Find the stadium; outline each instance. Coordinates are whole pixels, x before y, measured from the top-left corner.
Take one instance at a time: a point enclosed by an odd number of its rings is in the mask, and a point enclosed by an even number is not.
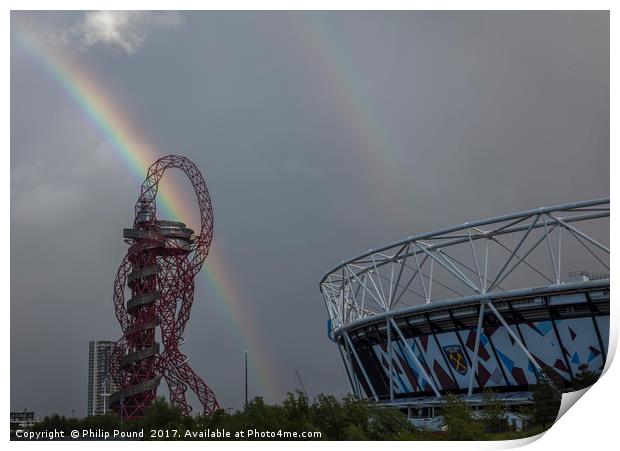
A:
[[[609,198],[535,209],[468,223],[417,235],[366,252],[342,263],[326,273],[319,284],[328,314],[328,337],[337,344],[352,391],[359,397],[404,410],[415,426],[436,428],[446,393],[453,393],[477,409],[484,404],[484,392],[490,388],[509,411],[532,402],[531,388],[541,377],[550,380],[562,391],[573,391],[577,373],[585,369],[600,375],[605,365],[609,338]]]

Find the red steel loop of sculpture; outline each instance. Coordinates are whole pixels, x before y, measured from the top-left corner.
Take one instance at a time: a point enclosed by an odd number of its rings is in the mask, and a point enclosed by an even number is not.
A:
[[[195,393],[202,406],[202,414],[210,414],[219,407],[212,391],[187,363],[187,357],[178,349],[183,343],[182,335],[190,315],[194,291],[194,280],[208,254],[213,234],[213,215],[211,202],[205,181],[195,164],[183,156],[170,155],[157,160],[149,169],[136,205],[133,229],[124,229],[124,236],[130,247],[118,270],[114,286],[114,303],[116,316],[123,331],[123,337],[119,339],[111,356],[112,377],[120,390],[111,395],[110,406],[125,418],[140,418],[155,398],[160,379],[164,378],[169,388],[171,404],[179,407],[188,416],[192,410],[186,399],[188,389]],[[156,199],[159,181],[168,168],[178,168],[187,175],[195,191],[200,213],[200,232],[196,234],[180,222],[157,220]],[[125,304],[125,291],[128,286],[133,296]],[[156,331],[159,327],[163,350],[156,341]]]

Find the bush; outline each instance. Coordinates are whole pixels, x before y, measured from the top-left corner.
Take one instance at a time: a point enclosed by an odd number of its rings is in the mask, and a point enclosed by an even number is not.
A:
[[[529,413],[529,421],[532,427],[540,426],[545,430],[552,426],[556,419],[558,414],[561,402],[561,394],[557,388],[551,380],[539,375],[537,384],[531,387],[533,398],[533,403]]]
[[[580,390],[589,387],[595,383],[599,379],[599,374],[589,370],[588,365],[586,364],[581,364],[578,368],[579,372],[574,376],[573,387],[576,390]]]
[[[443,409],[443,419],[444,423],[447,428],[447,438],[450,440],[478,440],[482,438],[483,434],[483,426],[481,422],[475,419],[472,408],[463,401],[449,393],[446,397],[446,403]]]
[[[506,417],[506,409],[503,403],[497,399],[496,393],[491,390],[484,390],[483,397],[484,408],[481,415],[481,420],[483,424],[485,433],[495,433],[506,432],[508,429],[508,425]]]
[[[229,439],[248,439],[244,436],[235,434],[251,429],[274,432],[280,431],[297,432],[320,431],[324,440],[466,440],[515,438],[539,433],[554,421],[559,405],[556,400],[560,397],[554,387],[542,381],[534,387],[534,402],[531,411],[531,430],[520,432],[501,432],[506,430],[505,410],[492,392],[485,393],[486,407],[480,419],[476,418],[472,409],[463,401],[452,395],[447,395],[443,415],[446,431],[418,431],[413,428],[403,413],[391,407],[382,407],[351,395],[339,399],[331,395],[318,395],[311,403],[303,392],[290,393],[281,405],[269,405],[258,397],[249,402],[244,409],[230,412],[220,409],[210,415],[184,416],[179,408],[173,407],[161,396],[147,410],[143,419],[123,421],[124,431],[144,429],[146,440],[150,429],[176,429],[178,433],[176,439],[185,439],[185,431],[225,430],[231,434]],[[110,432],[115,429],[120,429],[120,419],[113,414],[97,417],[88,417],[83,419],[69,418],[55,414],[47,417],[33,427],[34,431],[57,429],[68,433],[73,429],[102,429]],[[163,440],[175,438],[163,436],[157,439]],[[280,440],[285,438],[277,435],[273,439]],[[193,437],[199,441],[206,438]]]

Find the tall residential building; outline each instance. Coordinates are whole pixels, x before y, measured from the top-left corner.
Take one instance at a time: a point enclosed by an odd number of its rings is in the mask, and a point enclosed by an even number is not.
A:
[[[89,369],[88,392],[88,406],[87,415],[90,416],[102,415],[110,412],[109,403],[109,395],[117,391],[117,387],[114,383],[110,373],[110,356],[115,343],[112,341],[99,341],[91,340],[89,343]]]

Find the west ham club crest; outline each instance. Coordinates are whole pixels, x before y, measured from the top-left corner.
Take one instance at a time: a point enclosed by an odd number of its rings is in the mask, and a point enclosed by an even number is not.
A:
[[[460,345],[450,345],[443,348],[449,361],[451,366],[459,373],[463,375],[467,373],[468,366],[466,358],[464,354]]]

